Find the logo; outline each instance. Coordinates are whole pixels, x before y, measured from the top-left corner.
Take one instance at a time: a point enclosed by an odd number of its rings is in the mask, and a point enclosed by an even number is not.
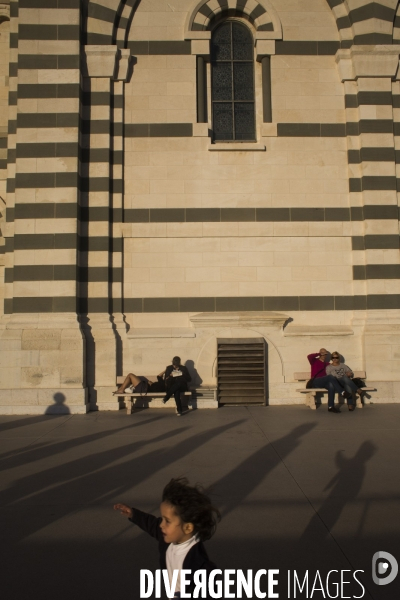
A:
[[[375,553],[372,559],[372,577],[375,584],[380,585],[386,585],[391,583],[396,577],[398,573],[398,565],[397,561],[392,554],[384,551],[380,551]]]

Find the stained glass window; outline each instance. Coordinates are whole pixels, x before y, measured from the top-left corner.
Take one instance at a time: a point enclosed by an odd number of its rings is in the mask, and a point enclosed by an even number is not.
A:
[[[211,49],[212,76],[211,80],[212,94],[212,124],[214,141],[255,141],[254,69],[253,60],[253,38],[248,28],[239,22],[235,21],[226,21],[217,27],[212,36]]]

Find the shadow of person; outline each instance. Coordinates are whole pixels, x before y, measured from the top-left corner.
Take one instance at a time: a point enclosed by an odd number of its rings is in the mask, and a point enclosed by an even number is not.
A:
[[[370,441],[365,441],[360,447],[353,458],[348,458],[344,457],[341,450],[337,451],[335,458],[335,464],[339,470],[326,486],[323,491],[330,490],[329,494],[319,510],[315,513],[300,539],[300,542],[309,543],[321,528],[321,522],[324,527],[324,537],[330,535],[342,512],[345,506],[355,500],[361,489],[366,472],[366,463],[370,460],[377,450],[376,446]]]
[[[199,374],[194,365],[194,361],[192,360],[188,360],[185,362],[185,366],[188,370],[191,377],[191,379],[190,386],[195,387],[199,387],[202,383],[203,381]]]
[[[69,407],[64,404],[66,400],[66,396],[60,392],[56,392],[53,397],[55,404],[48,407],[45,412],[46,415],[62,415],[71,414]]]
[[[282,464],[283,459],[291,454],[301,443],[301,439],[309,433],[316,425],[315,423],[306,423],[296,427],[289,433],[275,441],[269,441],[238,465],[224,477],[216,482],[211,486],[211,490],[214,495],[224,499],[220,504],[221,511],[224,517],[225,517],[238,506],[240,506],[245,500],[268,476],[277,467]]]

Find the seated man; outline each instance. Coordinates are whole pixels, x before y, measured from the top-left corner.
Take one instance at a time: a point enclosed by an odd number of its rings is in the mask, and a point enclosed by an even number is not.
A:
[[[336,351],[331,354],[332,363],[326,367],[326,373],[335,377],[337,380],[351,396],[348,400],[348,407],[349,411],[353,411],[355,407],[355,394],[358,393],[361,399],[365,391],[358,388],[354,382],[350,379],[355,376],[353,372],[346,364],[340,362],[340,354]]]
[[[334,400],[336,392],[347,398],[349,397],[349,393],[344,391],[336,378],[331,375],[327,375],[326,368],[329,364],[329,361],[325,359],[330,355],[325,348],[321,348],[319,352],[307,356],[309,362],[311,366],[311,370],[312,388],[323,388],[328,390],[328,411],[332,413],[340,413],[340,410],[336,409],[334,405]]]

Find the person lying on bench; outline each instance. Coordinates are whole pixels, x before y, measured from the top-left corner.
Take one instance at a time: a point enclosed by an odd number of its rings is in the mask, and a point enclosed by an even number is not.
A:
[[[146,394],[147,391],[161,393],[165,391],[165,384],[163,378],[165,371],[164,369],[157,377],[157,382],[154,383],[150,380],[143,376],[136,376],[135,374],[131,373],[128,374],[124,381],[112,395],[123,394],[128,387],[131,387],[130,393],[137,393]]]
[[[133,373],[129,373],[122,384],[112,395],[123,394],[127,388],[132,386],[132,389],[130,393],[146,393],[148,388],[152,383],[151,381],[146,378],[142,376],[137,376]]]

